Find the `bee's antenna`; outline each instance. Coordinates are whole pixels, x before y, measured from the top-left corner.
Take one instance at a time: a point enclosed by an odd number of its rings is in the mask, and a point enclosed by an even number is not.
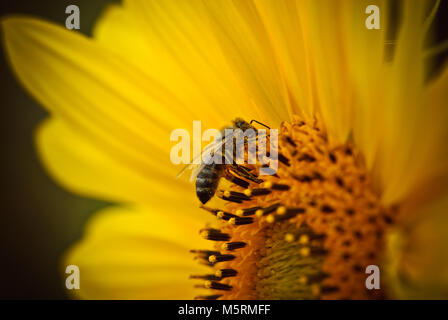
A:
[[[269,129],[270,129],[270,127],[258,121],[253,119],[253,120],[250,121],[250,124],[252,124],[252,122],[255,122]]]

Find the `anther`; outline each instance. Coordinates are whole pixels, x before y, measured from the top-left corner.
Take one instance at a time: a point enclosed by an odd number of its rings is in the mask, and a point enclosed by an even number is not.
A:
[[[208,289],[221,290],[228,291],[232,289],[232,286],[225,284],[213,281],[206,281],[204,285],[204,287]]]
[[[316,158],[308,154],[303,154],[297,159],[300,161],[311,162],[315,162],[316,160]]]
[[[278,214],[274,217],[275,219],[275,221],[283,221],[294,217],[298,214],[301,214],[306,212],[306,210],[307,209],[298,207],[296,208],[286,208],[281,206],[281,207],[278,208],[276,212]]]
[[[333,213],[335,211],[334,208],[330,207],[332,206],[327,205],[323,205],[321,208],[321,211],[324,213]]]
[[[189,279],[195,279],[212,280],[217,281],[221,280],[221,278],[215,275],[209,274],[211,275],[190,275]]]
[[[295,147],[297,146],[295,142],[293,141],[291,137],[287,136],[286,139],[286,140],[291,146]]]
[[[290,166],[289,159],[284,156],[283,154],[279,153],[278,156],[278,160],[284,164],[284,165],[289,166]]]
[[[216,215],[217,218],[220,219],[227,221],[231,219],[232,218],[237,217],[237,216],[230,213],[229,213],[222,211],[218,211]]]
[[[280,205],[280,203],[275,203],[277,204],[274,204],[270,206],[263,209],[263,213],[261,214],[266,215],[270,213],[275,211]]]
[[[249,182],[248,182],[237,177],[233,176],[230,181],[235,184],[243,188],[247,188],[250,185]]]
[[[242,192],[248,197],[251,197],[252,195],[252,190],[250,189],[246,189]]]
[[[221,253],[217,251],[203,250],[190,250],[191,253],[196,253],[196,259],[201,259],[208,263],[207,264],[211,262],[210,259],[211,256],[218,255]]]
[[[241,198],[243,200],[250,200],[250,197],[248,196],[244,193],[234,191],[230,191],[230,196],[235,197]]]
[[[253,218],[251,217],[240,217],[236,216],[229,219],[229,223],[233,225],[242,225],[249,224],[253,223]]]
[[[234,257],[236,256],[229,254],[213,254],[215,255],[210,255],[208,259],[210,263],[222,262],[225,261],[230,261],[236,258]]]
[[[273,223],[275,220],[275,219],[273,215],[269,215],[266,217],[266,221],[269,223]]]
[[[273,185],[272,183],[271,189],[276,190],[282,191],[286,191],[290,189],[290,186],[289,185],[281,184],[274,183]]]
[[[215,295],[205,295],[197,296],[193,299],[198,300],[216,300],[222,296],[223,295],[217,294]]]
[[[233,202],[241,204],[244,201],[240,198],[236,197],[231,197],[233,196],[227,197],[223,196],[220,198],[226,201]]]
[[[203,229],[200,234],[201,234],[202,237],[208,240],[217,241],[229,241],[230,239],[230,235],[225,233],[223,233],[216,229]]]
[[[333,153],[329,153],[329,158],[332,163],[336,163],[337,162],[337,158],[336,157]]]
[[[248,209],[243,209],[243,211],[242,215],[245,216],[249,216],[255,214],[257,210],[261,209],[261,207],[257,206],[256,207],[246,208]]]
[[[258,196],[267,195],[271,193],[271,190],[264,188],[256,188],[251,190],[252,196]]]
[[[221,269],[216,271],[215,275],[220,278],[233,277],[237,275],[237,271],[233,269]]]
[[[223,250],[231,251],[237,249],[243,248],[247,245],[246,244],[245,242],[228,242],[223,244],[222,247]]]

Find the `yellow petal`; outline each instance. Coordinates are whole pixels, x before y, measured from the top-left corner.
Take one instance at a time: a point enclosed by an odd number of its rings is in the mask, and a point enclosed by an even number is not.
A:
[[[363,152],[368,168],[372,168],[377,152],[378,145],[381,134],[381,118],[379,111],[384,102],[384,94],[387,89],[384,79],[388,76],[387,55],[391,46],[386,36],[389,31],[389,0],[371,2],[367,0],[358,1],[344,1],[343,12],[346,35],[345,39],[347,68],[349,77],[353,91],[353,138],[356,144]],[[365,28],[365,21],[369,15],[364,12],[371,3],[379,7],[380,30]]]
[[[193,288],[195,282],[189,279],[189,274],[204,274],[207,270],[194,261],[190,249],[203,246],[198,234],[191,231],[199,227],[198,222],[185,216],[173,219],[173,215],[168,212],[148,210],[143,208],[137,209],[112,207],[104,210],[96,215],[87,226],[83,239],[68,252],[62,266],[63,271],[69,265],[75,265],[79,267],[80,273],[80,289],[75,291],[75,295],[85,299],[191,299],[202,292],[198,289]]]
[[[256,9],[251,1],[232,2],[228,1],[150,1],[130,0],[125,2],[145,36],[151,49],[163,56],[154,60],[183,71],[186,75],[200,86],[207,85],[206,94],[222,109],[239,110],[239,115],[245,117],[251,109],[257,120],[265,121],[273,127],[288,118],[286,92],[267,35]]]
[[[311,68],[315,100],[315,108],[320,111],[331,141],[340,142],[346,142],[352,127],[353,105],[354,97],[349,75],[349,65],[346,42],[347,32],[345,17],[346,2],[328,1],[316,1],[297,1],[298,14],[305,27],[311,59]]]
[[[405,1],[403,12],[403,22],[398,36],[394,58],[386,78],[387,90],[385,90],[385,98],[378,108],[378,133],[380,137],[377,161],[377,172],[380,178],[383,191],[383,201],[387,204],[402,200],[423,183],[439,174],[447,171],[446,145],[448,113],[446,106],[448,81],[448,71],[446,67],[439,79],[428,84],[425,83],[425,72],[424,47],[425,33],[423,12],[427,12],[427,7],[430,2],[420,1]],[[429,188],[428,192],[435,191]]]
[[[238,96],[241,92],[240,88],[232,88],[232,79],[225,78],[225,71],[218,71],[218,68],[225,68],[225,64],[216,64],[212,73],[206,74],[201,73],[202,68],[196,64],[202,64],[202,61],[187,61],[188,57],[184,57],[185,61],[181,64],[165,46],[163,41],[157,38],[149,40],[154,30],[145,26],[141,26],[129,8],[114,4],[107,7],[96,23],[93,34],[95,40],[102,46],[118,55],[140,71],[155,79],[172,92],[178,100],[184,103],[189,112],[187,119],[204,121],[204,125],[219,128],[237,116],[245,116],[242,108],[247,98]],[[195,69],[193,73],[186,72],[183,64],[191,66]],[[182,43],[178,42],[176,50],[183,52]],[[218,56],[213,57],[217,60]]]
[[[299,8],[300,4],[295,1],[281,0],[269,0],[265,1],[256,1],[255,4],[260,13],[260,16],[264,23],[276,57],[279,65],[279,69],[285,79],[288,93],[291,97],[291,104],[292,112],[311,119],[314,117],[315,109],[315,105],[313,89],[314,80],[312,67],[313,59],[310,50],[310,27],[307,23],[307,20],[302,17],[303,13]]]
[[[95,197],[117,202],[162,204],[171,203],[174,196],[180,202],[195,207],[197,202],[194,198],[194,189],[193,185],[183,180],[176,179],[172,171],[164,170],[164,166],[156,160],[151,160],[152,166],[145,174],[126,166],[116,158],[105,152],[94,142],[83,137],[62,121],[54,119],[48,119],[37,130],[36,140],[40,156],[47,170],[53,178],[67,188],[81,195]]]
[[[189,112],[184,102],[180,101],[157,83],[113,53],[76,32],[69,31],[62,27],[33,18],[10,17],[2,20],[5,45],[12,67],[23,84],[34,97],[52,113],[67,123],[86,139],[91,140],[99,148],[125,165],[146,175],[151,171],[154,161],[158,161],[160,167],[170,168],[174,174],[179,169],[173,167],[169,160],[169,135],[174,128],[189,128],[191,124]],[[204,117],[208,113],[204,109]]]
[[[448,193],[417,211],[413,220],[408,221],[403,227],[392,232],[388,238],[388,244],[386,254],[385,284],[387,289],[393,298],[410,299],[448,299],[448,236],[446,231],[448,227]]]

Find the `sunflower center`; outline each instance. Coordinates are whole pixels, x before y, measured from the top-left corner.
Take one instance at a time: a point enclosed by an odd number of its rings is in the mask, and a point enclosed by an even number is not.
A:
[[[227,202],[222,210],[202,207],[218,217],[218,227],[200,230],[204,237],[215,242],[214,250],[193,250],[201,260],[212,268],[210,275],[192,276],[206,281],[199,286],[213,290],[213,294],[198,296],[198,298],[243,299],[336,299],[382,298],[382,290],[368,290],[365,285],[366,275],[365,270],[368,265],[379,265],[384,232],[394,221],[394,211],[381,205],[379,197],[374,190],[360,153],[350,144],[332,146],[317,122],[312,124],[297,120],[281,124],[278,143],[279,163],[277,175],[259,177],[265,181],[260,184],[236,180],[225,190],[221,190],[216,194]]]

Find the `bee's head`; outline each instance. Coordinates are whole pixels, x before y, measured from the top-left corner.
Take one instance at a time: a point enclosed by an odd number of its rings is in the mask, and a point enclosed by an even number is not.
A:
[[[241,118],[237,118],[233,120],[233,123],[234,127],[242,129],[243,131],[247,129],[252,128],[252,127],[248,122]]]

